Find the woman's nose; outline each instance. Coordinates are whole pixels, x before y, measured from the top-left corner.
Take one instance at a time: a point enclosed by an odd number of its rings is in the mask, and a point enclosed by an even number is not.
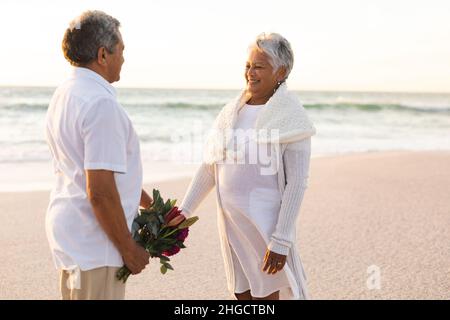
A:
[[[255,69],[251,67],[249,69],[248,67],[247,75],[250,76],[254,75],[255,73]]]

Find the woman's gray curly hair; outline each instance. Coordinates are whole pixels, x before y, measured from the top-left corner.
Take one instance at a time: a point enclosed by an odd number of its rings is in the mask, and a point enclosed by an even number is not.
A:
[[[250,50],[255,48],[262,51],[269,56],[271,64],[275,72],[281,67],[286,67],[286,76],[284,80],[287,79],[293,67],[294,61],[294,56],[293,51],[290,44],[284,37],[277,33],[261,33],[249,47]]]
[[[65,32],[62,43],[62,47],[65,58],[69,61],[71,65],[78,66],[83,66],[96,59],[99,48],[104,47],[110,53],[114,53],[115,47],[119,41],[119,32],[120,22],[113,17],[101,11],[86,11],[72,21]]]

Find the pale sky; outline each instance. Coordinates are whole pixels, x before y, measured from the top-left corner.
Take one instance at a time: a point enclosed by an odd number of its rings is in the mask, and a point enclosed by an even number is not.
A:
[[[0,85],[55,86],[63,80],[71,68],[61,53],[61,40],[69,21],[88,8],[102,10],[120,20],[126,49],[121,81],[114,85],[120,87],[181,88],[241,88],[244,84],[243,75],[248,45],[261,31],[278,32],[291,42],[295,55],[295,65],[288,82],[291,88],[305,90],[394,91],[450,92],[450,0],[317,0],[313,1],[285,0],[237,0],[221,1],[193,0],[101,1],[1,0],[0,5]]]

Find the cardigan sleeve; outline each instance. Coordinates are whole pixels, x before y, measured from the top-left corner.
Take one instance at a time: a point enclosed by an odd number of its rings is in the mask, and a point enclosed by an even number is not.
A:
[[[287,255],[293,243],[296,239],[295,230],[296,221],[299,213],[302,200],[307,186],[307,182],[309,175],[309,170],[311,150],[311,137],[301,141],[289,144],[283,155],[284,170],[286,179],[286,183],[284,192],[282,198],[281,206],[278,219],[275,230],[271,237],[268,248],[269,250],[282,255]]]
[[[208,194],[215,185],[214,168],[214,164],[210,164],[202,163],[202,164],[197,171],[189,186],[181,205],[180,208],[184,213],[188,217],[192,215],[200,204]]]

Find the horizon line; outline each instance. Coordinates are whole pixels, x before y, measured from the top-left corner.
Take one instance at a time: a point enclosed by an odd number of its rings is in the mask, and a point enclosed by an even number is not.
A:
[[[348,89],[343,90],[341,89],[295,89],[289,88],[293,91],[304,92],[331,92],[335,93],[339,92],[346,93],[380,93],[413,94],[450,94],[450,91],[416,91],[394,90],[376,90],[370,89],[360,90],[356,89],[352,90]],[[204,90],[227,91],[238,91],[243,89],[241,88],[218,88],[196,87],[156,87],[134,86],[122,86],[118,85],[113,87],[117,89],[133,89],[156,90]],[[0,88],[39,88],[54,89],[58,87],[58,85],[10,85],[0,84]]]

